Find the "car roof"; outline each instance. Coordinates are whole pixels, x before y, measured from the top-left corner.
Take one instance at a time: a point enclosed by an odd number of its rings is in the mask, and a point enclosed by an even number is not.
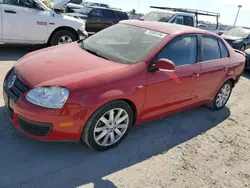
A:
[[[219,36],[211,32],[203,30],[193,27],[176,24],[168,23],[164,22],[150,21],[130,20],[125,20],[120,22],[121,23],[135,26],[142,27],[148,29],[157,31],[171,35],[178,34],[186,34],[190,33],[199,34],[206,34],[218,37]]]

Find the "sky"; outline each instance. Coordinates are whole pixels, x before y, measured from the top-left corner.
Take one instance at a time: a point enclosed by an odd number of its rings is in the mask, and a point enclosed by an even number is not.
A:
[[[236,15],[238,10],[238,4],[243,6],[239,14],[238,20],[236,25],[241,26],[246,26],[250,27],[250,0],[90,0],[88,1],[106,3],[113,7],[121,8],[126,11],[132,10],[133,8],[142,13],[146,13],[152,10],[149,6],[153,5],[156,6],[164,6],[178,8],[187,8],[203,10],[220,13],[221,15],[219,22],[229,25],[233,25],[235,20]],[[209,19],[207,16],[199,18],[205,21],[210,21],[215,22],[216,20],[215,18]]]

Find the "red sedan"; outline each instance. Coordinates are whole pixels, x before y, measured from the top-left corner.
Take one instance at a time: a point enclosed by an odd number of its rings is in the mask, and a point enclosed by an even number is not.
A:
[[[66,141],[84,140],[88,146],[95,150],[102,151],[109,149],[119,144],[126,136],[133,125],[142,123],[175,112],[199,105],[209,104],[215,110],[223,108],[229,99],[232,89],[238,81],[244,69],[245,57],[243,53],[233,49],[220,37],[209,32],[185,26],[156,22],[138,21],[124,21],[98,33],[83,41],[48,48],[33,52],[21,58],[7,75],[4,82],[4,98],[8,113],[13,122],[14,126],[24,134],[37,140]]]

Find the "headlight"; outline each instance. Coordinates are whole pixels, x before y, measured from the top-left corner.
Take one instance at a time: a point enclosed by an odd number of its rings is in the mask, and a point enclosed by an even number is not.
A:
[[[84,21],[82,25],[79,29],[80,30],[84,32],[86,28],[86,23]]]
[[[27,96],[26,94],[26,99],[31,103],[42,107],[56,109],[61,109],[67,100],[69,96],[69,91],[66,89],[61,87],[55,86],[51,87],[43,87],[35,88],[28,92]]]
[[[243,41],[244,40],[240,39],[233,42],[234,43],[239,43]]]

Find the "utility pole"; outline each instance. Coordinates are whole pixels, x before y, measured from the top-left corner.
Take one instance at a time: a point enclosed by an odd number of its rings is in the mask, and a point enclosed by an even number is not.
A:
[[[139,13],[140,4],[140,0],[138,0],[137,13]]]
[[[240,10],[242,7],[242,5],[238,5],[238,10],[234,24],[235,26],[236,24]]]

